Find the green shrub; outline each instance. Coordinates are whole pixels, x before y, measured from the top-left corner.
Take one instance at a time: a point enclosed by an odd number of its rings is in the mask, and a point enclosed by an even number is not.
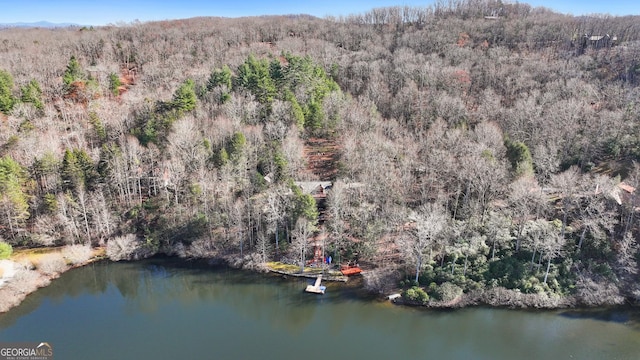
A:
[[[7,243],[3,242],[0,242],[0,260],[7,259],[11,256],[13,250],[11,245]]]
[[[35,129],[35,128],[32,122],[28,120],[25,120],[21,122],[19,126],[18,131],[22,133],[26,133],[31,131]]]
[[[530,278],[524,279],[522,280],[522,284],[520,287],[521,291],[525,293],[539,293],[544,292],[544,288],[541,285],[540,281],[537,277],[533,276],[528,277]]]
[[[497,260],[490,263],[483,276],[486,281],[496,279],[499,286],[503,286],[510,289],[516,288],[524,276],[526,268],[521,261],[514,257],[510,257],[498,260]]]
[[[403,295],[405,299],[413,302],[417,302],[422,304],[426,304],[429,300],[429,295],[421,288],[417,286],[413,286],[405,291]]]
[[[415,287],[414,287],[407,289],[403,294],[404,298],[408,300],[414,301],[417,297]]]
[[[454,300],[458,297],[462,295],[463,291],[460,287],[449,282],[444,282],[446,283],[441,284],[437,291],[437,295],[439,299],[445,302],[449,302]]]

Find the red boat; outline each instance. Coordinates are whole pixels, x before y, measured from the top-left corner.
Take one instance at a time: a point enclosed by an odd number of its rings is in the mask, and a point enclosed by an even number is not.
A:
[[[341,269],[341,273],[346,276],[355,275],[360,274],[362,271],[362,269],[357,266],[350,266],[346,265],[348,266],[342,266]]]

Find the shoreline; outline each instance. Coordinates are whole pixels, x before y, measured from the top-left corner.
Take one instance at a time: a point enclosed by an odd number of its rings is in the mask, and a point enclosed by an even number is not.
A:
[[[321,275],[323,281],[337,282],[341,282],[345,283],[348,282],[348,278],[343,275],[334,275],[318,273],[319,274],[313,273],[290,273],[283,271],[270,269],[269,272],[270,273],[281,275],[287,277],[287,276],[296,277],[301,277],[305,278],[314,279]]]
[[[580,304],[575,296],[556,297],[545,294],[527,294],[514,290],[499,287],[483,290],[477,290],[463,294],[449,301],[439,300],[431,300],[423,304],[416,301],[407,300],[403,296],[389,301],[396,305],[406,306],[429,309],[448,309],[453,310],[466,308],[481,307],[500,308],[514,310],[544,310],[549,311],[567,309],[592,309],[611,306],[618,306],[625,305],[624,303],[600,304],[593,306],[589,306]]]
[[[92,249],[91,257],[86,260],[77,263],[65,264],[63,268],[56,269],[55,271],[42,271],[37,269],[36,264],[25,256],[19,254],[8,260],[2,260],[6,264],[10,264],[11,270],[9,276],[5,276],[4,270],[0,276],[0,314],[6,313],[19,305],[31,294],[42,288],[47,287],[53,281],[69,270],[85,266],[98,261],[105,260],[104,251],[103,247]],[[59,248],[46,254],[58,254]]]
[[[269,262],[265,264],[267,272],[284,276],[299,277],[314,279],[321,275],[322,275],[322,281],[339,282],[347,283],[350,277],[344,275],[338,270],[330,268],[305,267],[302,273],[299,271],[300,267],[279,262]]]
[[[404,290],[397,287],[387,293],[378,293],[376,297],[378,301],[385,302],[400,306],[429,309],[453,310],[474,307],[486,307],[519,310],[544,310],[549,311],[567,309],[593,309],[616,306],[635,306],[628,299],[615,303],[603,303],[591,305],[581,303],[575,295],[561,297],[545,294],[527,294],[514,290],[499,287],[474,291],[460,295],[454,299],[448,301],[430,300],[426,304],[408,300],[402,296],[392,300],[388,299],[389,294],[400,293]],[[4,282],[0,282],[0,314],[6,313],[21,304],[27,296],[46,286],[69,270],[85,266],[103,260],[112,261],[104,256],[103,248],[94,249],[94,255],[86,261],[71,265],[54,272],[46,273],[36,269],[33,265],[29,266],[12,260],[8,260],[20,266],[10,278],[1,277]],[[315,278],[323,272],[319,269],[311,269],[307,272],[290,271],[274,268],[266,263],[262,272],[266,272],[286,278],[290,276],[294,277]],[[333,282],[346,283],[350,280],[347,276],[334,274],[326,270],[322,280]],[[256,269],[250,269],[232,266],[222,258],[218,259],[197,259],[209,262],[214,261],[221,261],[230,268],[252,272],[261,272]]]

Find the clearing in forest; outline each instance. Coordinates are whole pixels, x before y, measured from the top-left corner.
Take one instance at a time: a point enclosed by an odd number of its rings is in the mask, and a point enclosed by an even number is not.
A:
[[[305,158],[307,161],[307,171],[314,175],[320,181],[334,181],[338,173],[339,147],[335,139],[316,138],[312,137],[307,140],[303,150]]]
[[[338,170],[339,152],[339,147],[334,139],[328,139],[311,137],[306,141],[303,151],[307,164],[306,175],[320,182],[330,181],[334,181],[337,175]],[[319,231],[310,240],[314,248],[314,258],[312,262],[316,264],[322,263],[325,255],[327,255],[324,250],[326,235],[324,231],[324,221],[326,217],[326,193],[323,192],[314,194],[319,214]]]

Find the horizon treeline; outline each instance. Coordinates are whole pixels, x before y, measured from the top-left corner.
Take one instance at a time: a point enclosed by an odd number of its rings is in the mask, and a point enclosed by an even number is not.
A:
[[[113,259],[133,259],[160,253],[190,257],[239,257],[243,262],[306,261],[312,234],[325,233],[325,251],[341,262],[358,261],[377,271],[377,288],[404,279],[437,296],[440,284],[454,292],[503,287],[529,293],[578,297],[586,304],[611,303],[640,298],[637,273],[640,170],[640,19],[636,16],[567,16],[524,4],[482,0],[443,1],[426,8],[392,7],[344,17],[320,19],[304,16],[261,17],[233,19],[201,18],[90,28],[0,30],[0,237],[15,248],[85,243],[107,246]],[[322,205],[294,182],[328,180],[334,182]],[[308,161],[309,151],[330,152],[335,160],[323,174]]]

